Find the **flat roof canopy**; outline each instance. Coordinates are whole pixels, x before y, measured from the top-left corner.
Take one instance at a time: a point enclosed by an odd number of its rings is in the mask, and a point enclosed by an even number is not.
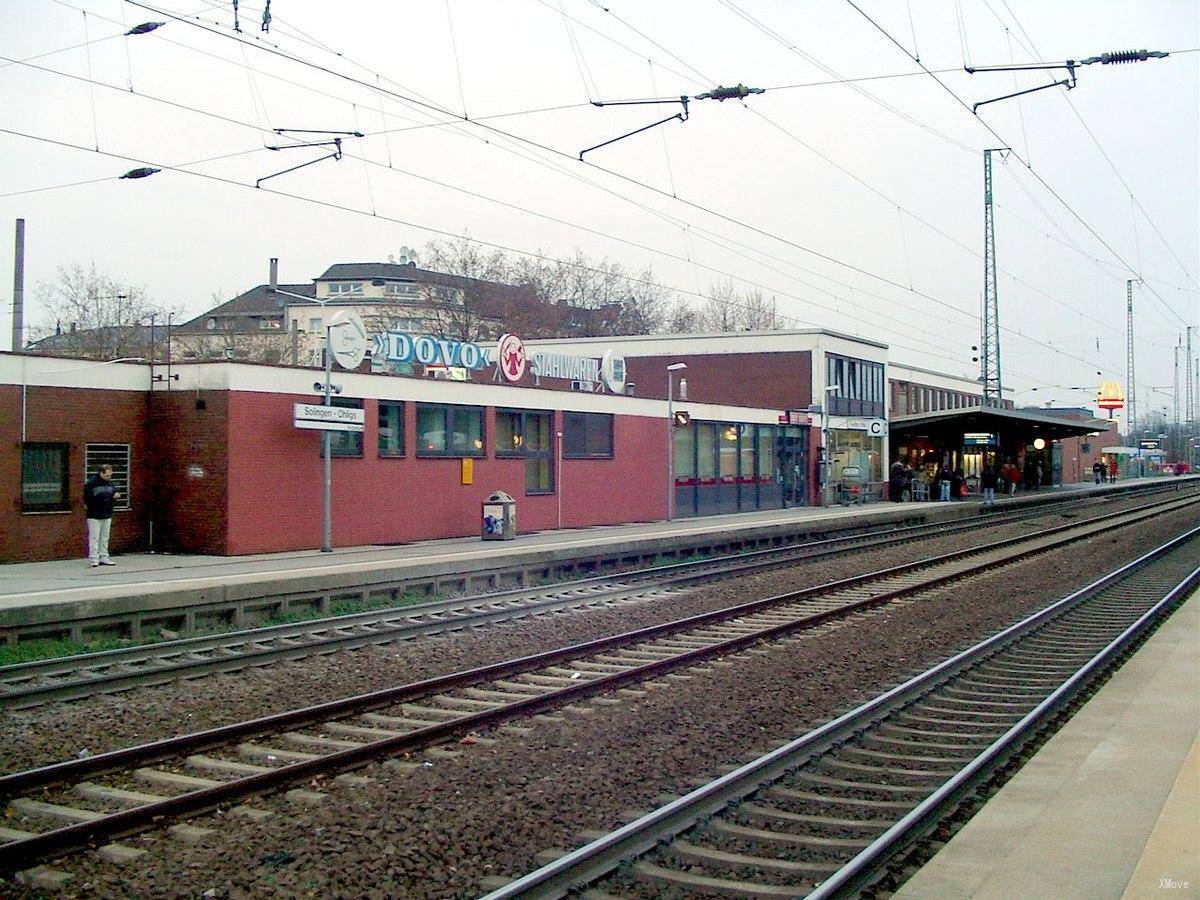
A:
[[[922,435],[937,444],[961,446],[962,434],[970,432],[997,432],[1002,443],[1008,443],[1015,439],[1026,439],[1027,443],[1037,436],[1050,440],[1096,434],[1104,431],[1107,424],[1106,420],[1074,420],[1036,413],[993,407],[970,407],[970,408],[904,415],[891,418],[888,423],[894,443],[898,440]]]

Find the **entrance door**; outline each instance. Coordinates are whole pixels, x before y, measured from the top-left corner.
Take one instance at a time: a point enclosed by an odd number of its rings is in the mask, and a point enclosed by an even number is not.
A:
[[[784,508],[808,505],[808,444],[809,428],[801,426],[787,426],[779,429],[777,456]]]

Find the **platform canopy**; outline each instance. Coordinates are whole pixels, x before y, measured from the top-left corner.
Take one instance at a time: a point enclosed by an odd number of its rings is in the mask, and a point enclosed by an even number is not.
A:
[[[1039,437],[1048,441],[1102,433],[1107,427],[1107,421],[1100,419],[1070,419],[1047,414],[992,407],[971,407],[969,408],[903,415],[890,418],[889,425],[893,444],[911,437],[922,436],[939,446],[962,446],[964,435],[977,434],[997,434],[1001,444],[1028,443]]]

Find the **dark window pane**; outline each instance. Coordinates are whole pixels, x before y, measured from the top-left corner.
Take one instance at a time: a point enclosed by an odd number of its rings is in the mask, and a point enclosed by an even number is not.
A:
[[[22,509],[26,511],[44,511],[69,509],[68,480],[67,476],[69,445],[60,443],[28,443],[22,445]]]
[[[523,440],[527,452],[547,452],[551,451],[550,430],[550,413],[524,413]]]
[[[378,455],[382,457],[396,457],[404,455],[404,403],[379,401]]]
[[[483,409],[464,407],[450,407],[451,431],[451,451],[458,455],[469,456],[482,456],[484,452],[483,429]]]
[[[417,455],[427,455],[447,452],[446,408],[439,406],[418,405],[416,419],[417,443]]]
[[[564,455],[568,457],[581,458],[609,458],[613,456],[613,440],[612,436],[613,416],[608,414],[569,413],[564,413]]]
[[[498,456],[509,455],[520,455],[523,451],[525,439],[522,434],[521,413],[512,411],[497,411],[496,418],[495,451]]]
[[[551,493],[554,488],[552,476],[552,461],[547,457],[539,457],[526,459],[526,492],[531,494],[540,493]]]
[[[363,431],[330,431],[330,451],[332,457],[361,457],[363,453]],[[363,403],[362,399],[339,398],[332,398],[331,406],[355,409],[363,409]]]

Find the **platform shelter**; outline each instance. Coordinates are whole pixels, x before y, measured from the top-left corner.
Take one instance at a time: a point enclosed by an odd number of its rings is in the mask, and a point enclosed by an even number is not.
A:
[[[1063,483],[1064,464],[1072,471],[1088,471],[1094,461],[1101,458],[1101,436],[1107,434],[1111,426],[1105,419],[1069,418],[1040,412],[981,406],[977,407],[896,416],[889,420],[891,454],[888,465],[899,460],[929,477],[945,463],[953,471],[961,468],[969,490],[977,490],[979,477],[985,465],[1016,465],[1026,487],[1047,486]],[[1064,443],[1070,452],[1064,455]]]

